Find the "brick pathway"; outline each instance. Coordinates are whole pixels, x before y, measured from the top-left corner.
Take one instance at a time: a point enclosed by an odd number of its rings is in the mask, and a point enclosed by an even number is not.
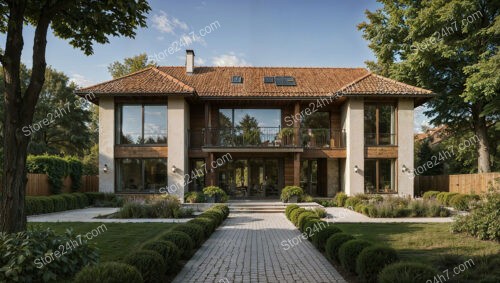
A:
[[[309,241],[301,239],[300,243],[285,250],[281,242],[294,238],[296,244],[300,233],[285,217],[284,214],[245,213],[233,213],[215,233],[202,246],[185,266],[173,282],[218,282],[222,283],[239,282],[346,282],[323,255],[319,253]]]

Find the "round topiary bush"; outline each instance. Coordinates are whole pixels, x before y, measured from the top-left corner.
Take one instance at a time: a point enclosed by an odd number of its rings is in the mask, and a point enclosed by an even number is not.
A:
[[[378,282],[381,283],[404,282],[407,283],[416,283],[425,282],[433,279],[438,272],[437,270],[425,264],[412,262],[399,262],[388,265],[382,269],[378,276]]]
[[[389,247],[375,246],[371,246],[362,250],[357,259],[356,264],[356,271],[358,275],[361,282],[376,282],[379,272],[386,266],[399,260],[397,253],[394,249]]]
[[[309,219],[320,219],[315,212],[311,211],[307,211],[300,214],[297,220],[297,226],[302,233],[303,231],[305,222]]]
[[[168,241],[164,241],[158,240],[160,241],[152,241],[145,243],[142,247],[142,249],[147,250],[155,251],[159,253],[162,257],[165,262],[165,266],[167,274],[171,271],[173,271],[180,257],[181,252],[177,246],[172,242]]]
[[[144,283],[143,279],[139,271],[133,266],[124,263],[114,262],[106,262],[96,265],[89,265],[85,267],[79,272],[76,275],[72,282],[77,283],[93,283],[97,282],[118,283],[126,282],[133,283]]]
[[[303,189],[297,186],[287,186],[282,189],[280,199],[284,202],[288,202],[293,198],[297,198],[297,200],[299,200],[303,197],[304,193]]]
[[[313,243],[320,251],[324,251],[325,250],[325,246],[328,239],[328,238],[334,234],[342,232],[342,230],[332,224],[329,225],[321,227],[319,227],[318,231],[314,233],[313,239]]]
[[[339,262],[339,257],[338,253],[341,245],[346,242],[355,238],[351,235],[346,233],[337,233],[329,237],[326,243],[325,249],[327,257],[331,260],[335,260],[335,261]]]
[[[359,255],[363,249],[372,245],[372,243],[365,240],[358,239],[354,239],[343,243],[340,247],[338,253],[339,261],[344,269],[352,273],[356,273],[356,261]]]
[[[191,223],[198,224],[198,225],[203,226],[205,238],[208,238],[213,232],[216,228],[216,222],[214,219],[206,217],[199,216],[197,217],[187,222],[187,223]]]
[[[137,268],[141,274],[143,279],[145,283],[150,282],[150,283],[163,282],[165,273],[165,262],[162,257],[159,253],[155,251],[145,250],[141,250],[137,251],[134,251],[124,258],[124,262],[128,264]]]
[[[423,197],[424,200],[435,199],[436,199],[436,196],[441,192],[439,191],[431,191],[433,190],[424,192]]]
[[[450,200],[455,196],[459,194],[457,193],[451,192],[453,193],[450,193],[446,194],[443,198],[443,204],[449,206],[450,204]]]
[[[300,208],[297,204],[291,204],[287,206],[285,210],[285,214],[288,220],[289,219],[290,221],[290,213],[294,210]]]
[[[220,212],[208,210],[204,212],[199,216],[203,217],[212,218],[215,222],[217,227],[218,226],[222,223],[224,217],[222,213]]]
[[[441,205],[445,205],[445,199],[444,201],[445,197],[450,193],[448,192],[441,192],[436,195],[436,199]]]
[[[204,229],[201,225],[194,223],[183,223],[185,224],[180,224],[175,226],[172,230],[175,231],[180,231],[185,233],[189,235],[195,244],[196,247],[200,247],[204,240]]]
[[[307,210],[304,208],[299,208],[294,210],[293,210],[290,215],[290,220],[295,226],[297,221],[301,213],[305,212]]]
[[[228,206],[223,204],[217,204],[213,206],[212,209],[217,209],[221,210],[224,214],[224,219],[225,219],[229,216],[230,210]]]
[[[187,259],[191,256],[191,252],[194,247],[194,243],[190,236],[184,232],[178,231],[168,231],[159,237],[161,240],[170,241],[172,242],[180,249],[181,253],[181,258],[183,259]]]
[[[312,241],[314,234],[322,228],[326,227],[329,224],[326,222],[318,219],[312,218],[311,219],[307,218],[303,226],[303,233],[306,233],[307,237],[309,241]]]

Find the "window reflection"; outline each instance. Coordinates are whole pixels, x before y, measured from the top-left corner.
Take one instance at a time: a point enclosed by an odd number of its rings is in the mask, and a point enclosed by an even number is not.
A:
[[[161,187],[167,187],[167,159],[149,159],[127,158],[122,159],[117,159],[117,185],[116,192],[139,193],[157,193]]]
[[[167,144],[167,105],[120,105],[117,114],[117,123],[116,127],[118,144]]]

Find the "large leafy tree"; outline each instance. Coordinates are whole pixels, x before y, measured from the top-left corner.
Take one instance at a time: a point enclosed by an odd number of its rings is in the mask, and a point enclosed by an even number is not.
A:
[[[26,178],[26,161],[29,137],[22,134],[22,128],[32,124],[36,105],[45,81],[47,36],[49,29],[59,38],[67,39],[72,46],[81,50],[87,55],[93,54],[93,43],[109,43],[109,36],[121,36],[134,37],[136,28],[146,26],[146,14],[150,9],[149,5],[146,0],[2,0],[0,4],[0,32],[6,34],[6,42],[0,57],[0,62],[3,66],[5,91],[4,100],[4,166],[0,213],[0,230],[6,232],[14,232],[24,230],[26,226],[26,216],[24,212],[24,205]],[[26,89],[22,89],[21,74],[21,54],[24,48],[23,28],[26,24],[34,27],[34,31],[31,72]]]
[[[500,104],[499,100],[500,86],[499,70],[500,66],[499,48],[500,36],[500,2],[493,0],[442,0],[424,1],[402,0],[378,0],[384,6],[374,12],[366,11],[368,20],[358,26],[363,32],[377,58],[377,62],[367,62],[370,69],[383,75],[432,90],[440,95],[428,102],[429,110],[425,113],[435,125],[446,124],[458,135],[464,131],[472,131],[479,139],[477,150],[477,167],[479,172],[489,172],[497,149],[490,144],[491,139],[498,139]]]
[[[140,70],[150,66],[154,66],[154,62],[148,61],[147,53],[143,53],[132,57],[124,58],[123,63],[117,60],[108,66],[108,70],[114,79],[121,77]]]

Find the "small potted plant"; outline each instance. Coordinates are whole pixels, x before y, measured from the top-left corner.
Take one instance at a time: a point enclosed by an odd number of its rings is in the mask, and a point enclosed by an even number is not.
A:
[[[282,189],[281,196],[281,200],[284,202],[293,203],[297,203],[299,199],[301,199],[304,194],[304,193],[303,189],[297,186],[287,186]]]
[[[228,197],[224,190],[216,186],[208,186],[203,189],[203,193],[206,197],[206,201],[209,203],[213,203],[226,202],[228,198]]]

